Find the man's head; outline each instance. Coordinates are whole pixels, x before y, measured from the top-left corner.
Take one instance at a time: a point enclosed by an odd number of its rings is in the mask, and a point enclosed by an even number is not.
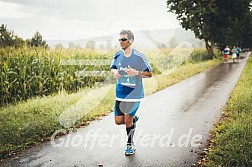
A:
[[[120,40],[119,38],[120,45],[123,50],[127,49],[133,42],[134,40],[134,35],[131,30],[124,30],[124,29],[119,33],[120,37]]]

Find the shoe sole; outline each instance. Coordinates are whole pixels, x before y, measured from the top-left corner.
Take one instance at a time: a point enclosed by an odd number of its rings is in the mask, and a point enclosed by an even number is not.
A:
[[[132,154],[126,154],[125,152],[125,156],[129,156],[134,155],[134,153]]]
[[[135,152],[133,153],[125,153],[125,156],[130,156],[135,154]]]

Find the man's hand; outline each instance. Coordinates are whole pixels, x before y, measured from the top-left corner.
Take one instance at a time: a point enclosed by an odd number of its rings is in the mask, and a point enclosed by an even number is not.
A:
[[[123,77],[118,73],[120,72],[116,69],[111,69],[111,71],[116,79],[117,79],[121,77]]]
[[[136,70],[132,68],[128,65],[128,70],[124,71],[126,72],[128,76],[132,77],[138,75],[139,71]]]

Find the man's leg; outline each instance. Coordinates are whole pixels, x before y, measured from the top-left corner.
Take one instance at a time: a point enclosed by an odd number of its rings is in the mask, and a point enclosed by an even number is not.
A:
[[[114,116],[115,122],[117,125],[125,124],[125,120],[124,115],[125,115],[122,111],[122,107],[120,107],[121,105],[121,101],[116,101],[115,104],[114,108],[114,112],[115,118]]]
[[[135,146],[133,140],[135,129],[135,127],[133,123],[133,116],[126,114],[125,115],[125,122],[126,126],[127,138],[127,143],[125,153],[126,157],[127,156],[133,155],[135,152]]]
[[[133,116],[126,114],[125,117],[126,130],[128,139],[127,140],[127,144],[133,144],[134,142],[133,143],[133,138],[135,130],[135,128],[133,122]]]
[[[128,138],[127,143],[130,144],[134,144],[133,139],[134,134],[136,127],[136,122],[138,121],[139,117],[137,116],[132,116],[127,114],[126,113],[124,117],[125,121],[124,121],[126,125],[126,130]]]
[[[124,116],[115,116],[115,123],[118,125],[126,124],[125,123],[124,119],[125,120]]]
[[[133,140],[135,129],[136,128],[135,124],[138,119],[135,115],[139,107],[140,102],[126,102],[126,106],[125,111],[127,111],[127,115],[126,113],[124,117],[125,118],[125,122],[127,135],[127,147],[125,151],[125,155],[133,155],[135,151],[135,146]]]
[[[134,145],[133,138],[135,130],[135,124],[139,118],[135,116],[135,115],[139,107],[140,102],[126,102],[116,101],[115,104],[114,109],[115,119],[115,123],[118,125],[125,124],[126,128],[127,136],[127,147],[125,151],[125,155],[133,155],[135,151],[135,147]]]

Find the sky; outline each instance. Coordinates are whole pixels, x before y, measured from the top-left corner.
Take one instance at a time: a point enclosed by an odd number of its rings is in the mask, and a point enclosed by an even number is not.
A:
[[[0,24],[5,24],[9,30],[13,30],[15,34],[25,39],[32,37],[36,31],[39,31],[45,40],[73,40],[89,38],[119,33],[120,29],[143,30],[166,29],[176,28],[180,27],[175,15],[169,12],[166,6],[166,0],[0,0]]]

